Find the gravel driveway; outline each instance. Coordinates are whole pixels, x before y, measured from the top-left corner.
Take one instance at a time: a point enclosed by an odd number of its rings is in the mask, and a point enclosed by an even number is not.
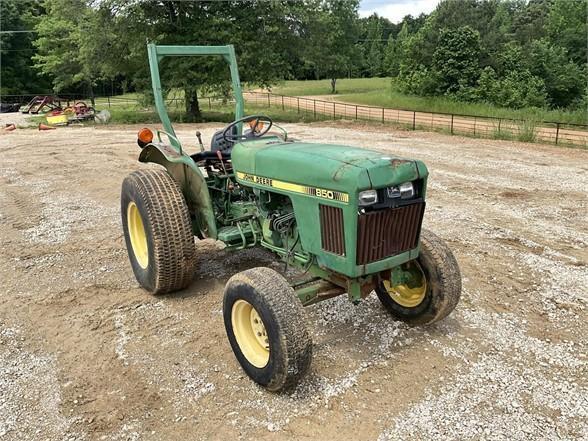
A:
[[[255,249],[230,254],[213,241],[197,242],[199,265],[193,284],[186,291],[154,298],[138,287],[128,262],[120,224],[119,205],[120,185],[125,175],[140,167],[134,136],[139,127],[63,128],[48,132],[21,129],[0,136],[0,346],[0,440],[61,440],[284,439],[357,440],[492,439],[501,440],[588,439],[588,311],[588,151],[466,138],[338,123],[286,126],[294,138],[357,145],[424,160],[431,171],[425,225],[448,242],[461,265],[464,289],[461,304],[447,320],[428,328],[410,328],[389,318],[373,295],[356,307],[341,297],[306,308],[315,354],[310,375],[290,394],[271,394],[253,384],[241,371],[226,340],[221,314],[222,288],[233,273],[258,265],[284,269],[269,254]],[[196,128],[209,140],[217,125],[179,125],[178,134],[194,150]]]

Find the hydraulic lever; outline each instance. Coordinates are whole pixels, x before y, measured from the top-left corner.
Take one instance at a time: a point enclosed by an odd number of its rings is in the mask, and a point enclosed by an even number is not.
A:
[[[200,151],[203,152],[204,150],[203,141],[202,143],[201,133],[200,131],[196,131],[196,136],[198,140],[200,147]]]

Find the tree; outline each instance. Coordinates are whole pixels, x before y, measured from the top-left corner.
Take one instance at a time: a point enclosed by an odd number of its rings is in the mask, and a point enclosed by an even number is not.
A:
[[[522,7],[515,13],[513,25],[513,33],[516,40],[523,46],[536,39],[543,38],[546,34],[545,24],[552,6],[553,0],[530,0],[527,4]]]
[[[388,38],[384,53],[384,71],[389,75],[394,77],[398,75],[399,67],[398,52],[397,43],[392,34]]]
[[[528,69],[523,69],[509,72],[506,76],[499,78],[491,67],[486,67],[482,73],[479,80],[479,86],[477,90],[479,98],[490,103],[500,106],[513,108],[536,107],[540,108],[546,106],[547,102],[547,95],[545,89],[545,85],[542,79],[536,76],[532,75]]]
[[[550,103],[552,107],[567,107],[575,103],[585,93],[586,83],[586,72],[576,64],[569,60],[565,49],[554,45],[544,39],[531,43],[529,48],[528,63],[529,71],[537,77],[542,79],[545,85],[545,89]]]
[[[404,22],[401,29],[397,35],[395,40],[393,34],[390,34],[387,44],[385,52],[384,66],[387,73],[392,76],[395,77],[399,75],[405,49],[406,41],[409,35],[408,26],[407,22]]]
[[[90,94],[93,106],[94,104],[93,87],[96,76],[96,66],[84,63],[80,55],[80,49],[84,35],[84,30],[94,11],[88,6],[84,0],[53,0],[45,3],[47,14],[42,16],[35,28],[39,37],[35,41],[38,52],[33,58],[36,67],[40,69],[43,73],[52,77],[54,91],[59,92],[69,87],[77,86],[81,84],[85,86]]]
[[[368,49],[367,58],[367,64],[369,71],[369,75],[372,77],[378,77],[383,75],[384,69],[383,61],[384,48],[383,31],[381,23],[376,14],[374,18],[369,24],[369,30],[367,36]]]
[[[331,93],[336,93],[336,82],[338,78],[348,73],[356,57],[357,52],[354,44],[356,40],[357,32],[356,23],[359,0],[326,0],[316,3],[317,9],[308,8],[303,26],[304,32],[303,42],[305,49],[303,57],[304,62],[312,66],[315,71],[316,77],[325,77],[331,79]]]
[[[439,44],[433,55],[433,66],[437,74],[438,83],[437,88],[440,93],[450,94],[456,92],[462,88],[473,86],[478,80],[480,72],[480,38],[479,33],[468,26],[464,26],[456,29],[442,29],[440,33]]]
[[[265,87],[289,75],[292,60],[300,57],[298,52],[302,10],[302,5],[295,3],[251,1],[245,2],[201,2],[169,1],[129,2],[125,0],[103,0],[100,4],[104,19],[113,23],[109,27],[125,37],[121,42],[105,42],[117,50],[118,57],[106,57],[110,66],[103,71],[112,73],[119,72],[132,79],[135,86],[143,90],[151,88],[147,60],[146,41],[158,44],[191,45],[219,45],[234,44],[238,59],[241,80]],[[227,94],[230,87],[230,76],[226,63],[219,57],[201,57],[193,58],[176,57],[164,59],[161,68],[162,84],[169,90],[182,90],[185,98],[187,118],[198,121],[201,117],[197,94],[211,91]]]
[[[588,6],[588,0],[553,0],[553,4],[549,11],[545,27],[550,40],[557,45],[567,50],[568,54],[575,63],[586,66],[588,54],[587,40],[588,32],[588,24],[587,20]]]
[[[6,33],[0,35],[0,93],[7,94],[27,94],[43,92],[50,88],[50,82],[48,78],[41,77],[33,65],[31,58],[35,52],[33,44],[35,36],[33,29],[35,24],[44,13],[43,6],[34,0],[1,0],[0,5],[0,29]],[[10,31],[22,31],[14,33]]]

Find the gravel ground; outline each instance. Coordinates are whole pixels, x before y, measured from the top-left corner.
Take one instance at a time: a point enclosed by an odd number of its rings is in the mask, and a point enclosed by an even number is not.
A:
[[[0,136],[0,279],[4,288],[0,291],[0,440],[334,439],[359,440],[485,439],[489,440],[588,439],[587,323],[588,283],[588,152],[529,144],[483,140],[338,123],[285,126],[294,138],[361,146],[424,160],[431,170],[425,225],[449,243],[461,266],[464,288],[462,301],[450,318],[427,328],[410,328],[389,318],[374,295],[355,307],[342,296],[306,309],[315,354],[310,375],[289,394],[271,394],[253,384],[240,370],[225,337],[221,311],[223,285],[234,272],[257,266],[284,267],[261,249],[229,253],[213,241],[198,242],[199,268],[191,287],[173,295],[153,297],[139,288],[131,272],[123,242],[119,211],[120,184],[125,175],[139,167],[134,139],[137,127],[63,128],[48,132],[21,129]],[[178,135],[194,148],[196,128],[209,140],[217,125],[179,125]]]

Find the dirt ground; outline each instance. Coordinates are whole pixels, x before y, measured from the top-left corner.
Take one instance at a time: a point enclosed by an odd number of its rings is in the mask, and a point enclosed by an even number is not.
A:
[[[197,242],[199,265],[193,284],[182,292],[155,298],[139,288],[133,276],[124,245],[119,212],[120,185],[125,175],[140,167],[135,137],[137,127],[63,128],[48,132],[20,129],[0,138],[0,440],[71,440],[280,439],[356,440],[495,439],[588,439],[588,151],[402,131],[340,124],[285,125],[293,137],[314,141],[346,143],[424,160],[431,171],[425,225],[449,242],[461,266],[464,288],[460,305],[448,319],[428,328],[410,328],[389,318],[374,295],[355,307],[344,296],[305,309],[314,344],[314,361],[309,376],[289,394],[268,393],[251,382],[240,369],[225,336],[221,312],[223,285],[233,273],[254,266],[284,267],[263,251],[251,250],[230,254],[213,241]],[[217,125],[179,125],[178,135],[193,149],[197,127],[208,141]]]

